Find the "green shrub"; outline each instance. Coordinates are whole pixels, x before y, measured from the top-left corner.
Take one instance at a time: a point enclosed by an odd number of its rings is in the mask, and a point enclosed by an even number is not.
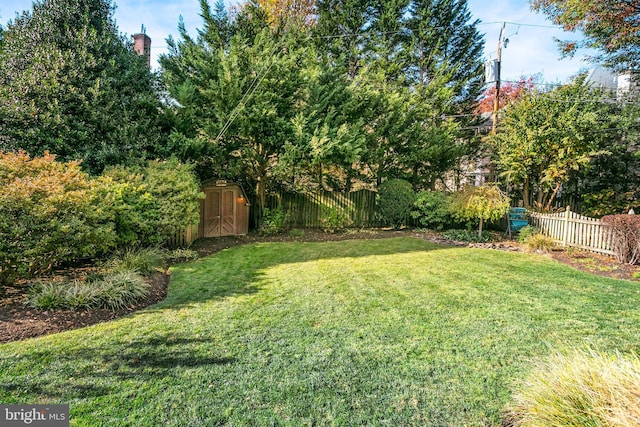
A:
[[[59,163],[54,156],[47,153],[42,157],[31,158],[25,153],[0,153],[0,255],[0,285],[12,283],[17,279],[36,277],[62,264],[99,256],[118,247],[155,245],[164,243],[188,225],[198,221],[200,192],[198,183],[190,167],[171,160],[164,162],[149,162],[146,168],[140,170],[114,167],[96,180],[81,171],[78,162]]]
[[[138,273],[145,276],[158,271],[162,271],[165,263],[166,255],[164,251],[157,247],[150,247],[146,248],[129,248],[119,251],[111,258],[104,265],[105,270],[113,273],[120,272],[126,272],[130,271]]]
[[[421,226],[431,229],[442,230],[446,224],[451,223],[451,214],[449,206],[449,201],[447,197],[444,193],[435,191],[425,191],[418,194],[411,214],[412,218],[417,219]]]
[[[625,214],[621,215],[610,215],[602,217],[601,222],[613,233],[612,248],[618,261],[622,263],[627,263],[633,265],[640,262],[640,215],[630,215]]]
[[[142,171],[121,167],[109,167],[99,179],[103,187],[103,199],[107,209],[111,212],[117,237],[117,247],[121,248],[139,245],[157,245],[162,243],[163,237],[155,231],[160,217],[158,202],[145,183]]]
[[[636,206],[639,194],[638,190],[626,192],[615,191],[612,189],[605,189],[596,193],[584,194],[582,210],[584,215],[592,217],[601,217],[607,215],[613,215],[628,211],[631,207]]]
[[[176,159],[172,159],[164,162],[150,161],[144,169],[117,167],[108,168],[101,179],[105,187],[104,201],[113,213],[119,247],[136,246],[150,246],[162,244],[189,225],[199,221],[199,200],[203,197],[192,166],[179,163]]]
[[[149,191],[157,201],[158,207],[158,221],[155,225],[158,235],[163,243],[188,226],[199,222],[200,201],[204,196],[200,189],[200,185],[193,171],[194,166],[180,163],[176,158],[164,161],[150,161],[145,169],[145,183]]]
[[[518,234],[518,242],[522,244],[525,244],[526,240],[531,236],[537,234],[539,234],[539,231],[535,226],[527,225],[520,230]]]
[[[466,229],[453,229],[445,231],[442,235],[444,239],[454,241],[468,242],[481,243],[489,242],[495,240],[493,235],[485,230],[480,236],[477,231]]]
[[[509,409],[505,425],[535,427],[596,426],[631,426],[640,424],[640,359],[635,354],[624,356],[617,352],[612,354],[601,354],[594,351],[575,351],[569,354],[556,354],[544,361],[538,363],[514,396],[514,402]]]
[[[17,279],[34,277],[50,270],[60,264],[98,255],[114,247],[116,238],[111,215],[104,208],[102,186],[83,172],[77,162],[62,163],[55,161],[55,156],[47,153],[42,157],[31,157],[25,153],[4,153],[0,152],[0,285],[12,283]]]
[[[337,231],[341,231],[348,227],[352,223],[348,213],[344,209],[340,208],[332,207],[323,207],[321,219],[321,228],[326,232],[332,233]]]
[[[380,221],[385,225],[397,229],[406,224],[409,217],[416,198],[414,191],[410,183],[404,180],[398,179],[391,179],[382,183],[378,188],[377,215]]]
[[[260,228],[260,232],[265,235],[272,235],[277,234],[285,230],[289,222],[289,213],[281,207],[278,207],[273,209],[265,208],[261,222]]]

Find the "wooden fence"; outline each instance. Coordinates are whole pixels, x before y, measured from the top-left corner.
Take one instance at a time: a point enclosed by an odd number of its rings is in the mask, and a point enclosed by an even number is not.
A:
[[[309,228],[322,227],[322,217],[326,217],[330,210],[336,209],[349,215],[349,227],[372,227],[379,226],[375,216],[376,193],[368,190],[345,193],[341,192],[322,191],[311,193],[282,193],[272,194],[267,197],[266,207],[271,209],[282,207],[289,215],[289,225],[294,227]],[[166,243],[170,247],[188,247],[198,236],[198,224],[194,224],[176,235]],[[258,209],[253,208],[258,205],[254,196],[251,200],[250,214],[252,227],[257,227],[260,221]]]
[[[612,233],[597,219],[586,217],[571,211],[568,206],[566,211],[554,214],[542,214],[530,212],[530,223],[539,229],[541,233],[552,238],[557,242],[565,246],[574,247],[594,252],[613,255],[615,254],[612,249]]]
[[[176,233],[167,243],[167,247],[173,248],[188,247],[192,242],[198,238],[198,230],[199,224],[194,224],[187,227],[184,231],[180,233]]]
[[[349,216],[351,227],[373,227],[378,225],[375,216],[376,192],[368,190],[360,190],[347,193],[342,192],[320,191],[309,193],[282,193],[270,195],[266,201],[266,207],[271,209],[281,207],[289,214],[290,225],[294,227],[309,228],[321,227],[322,223],[322,218],[326,216],[330,210],[335,209],[345,213]],[[252,225],[256,227],[259,222],[257,209],[252,209]],[[258,205],[252,199],[252,207]]]

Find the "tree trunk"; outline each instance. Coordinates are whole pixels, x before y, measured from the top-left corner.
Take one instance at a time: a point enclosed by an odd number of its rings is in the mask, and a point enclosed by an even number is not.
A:
[[[530,178],[526,177],[523,186],[523,202],[524,206],[526,209],[530,209],[531,205],[530,193],[529,184],[529,179]]]
[[[479,241],[482,237],[483,227],[483,218],[480,218],[479,229],[479,234],[478,232]]]
[[[322,163],[321,163],[317,165],[317,176],[318,180],[319,190],[323,190],[324,189],[323,180],[323,168]]]
[[[561,187],[561,183],[559,181],[556,185],[545,206],[545,210],[549,211],[551,210],[551,206],[557,194]]]
[[[545,193],[539,188],[538,187],[538,192],[536,197],[536,201],[539,207],[542,208],[544,207],[544,195]]]
[[[266,188],[265,175],[257,176],[256,193],[258,204],[258,217],[261,219],[263,215],[266,203]]]

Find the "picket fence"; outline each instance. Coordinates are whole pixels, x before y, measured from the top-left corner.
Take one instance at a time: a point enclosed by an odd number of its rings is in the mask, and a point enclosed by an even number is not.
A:
[[[612,249],[613,235],[611,231],[601,223],[599,219],[587,217],[571,211],[567,206],[566,211],[553,214],[542,214],[533,212],[529,212],[530,220],[530,224],[538,228],[541,233],[552,238],[557,242],[564,246],[574,247],[598,253],[616,255]]]

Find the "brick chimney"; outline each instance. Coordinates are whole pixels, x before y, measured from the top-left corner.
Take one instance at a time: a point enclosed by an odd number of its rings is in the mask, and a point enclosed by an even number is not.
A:
[[[134,43],[134,51],[139,55],[144,55],[146,59],[148,65],[150,68],[150,55],[151,39],[146,34],[146,30],[143,24],[141,32],[133,35]]]

